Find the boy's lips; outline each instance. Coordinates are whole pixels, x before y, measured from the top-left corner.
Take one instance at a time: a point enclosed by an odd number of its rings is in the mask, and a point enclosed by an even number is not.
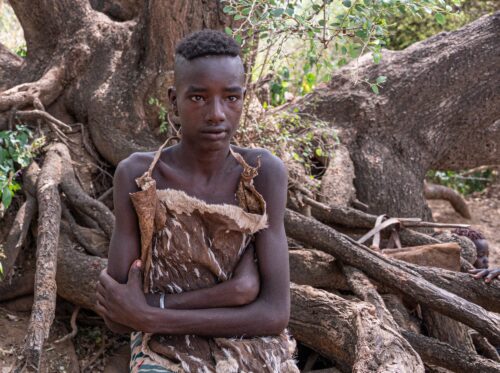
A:
[[[224,128],[210,128],[202,131],[201,132],[202,136],[211,140],[220,140],[226,137],[227,135],[227,130]]]

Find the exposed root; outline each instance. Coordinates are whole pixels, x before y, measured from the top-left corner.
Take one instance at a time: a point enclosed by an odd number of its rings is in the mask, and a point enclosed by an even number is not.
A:
[[[55,144],[49,148],[37,182],[37,198],[39,205],[39,222],[37,242],[37,257],[34,302],[24,348],[23,353],[27,369],[39,369],[40,361],[44,342],[48,337],[55,313],[56,293],[56,274],[57,252],[61,211],[58,187],[61,177],[62,161],[58,149],[63,145]]]
[[[69,202],[77,209],[97,222],[99,226],[107,236],[109,238],[111,238],[115,220],[114,216],[107,206],[86,194],[76,179],[72,165],[72,161],[67,147],[60,147],[60,153],[63,161],[63,165],[61,187]]]
[[[4,274],[4,278],[8,276],[16,260],[28,234],[30,225],[37,211],[37,204],[36,200],[32,194],[26,192],[26,200],[18,211],[15,218],[11,229],[4,245],[4,251],[6,258],[5,262],[3,264]],[[39,167],[33,162],[27,169],[23,177],[26,188],[33,188],[28,185],[37,179],[39,171]]]
[[[68,209],[64,204],[62,207],[62,215],[68,224],[70,229],[71,234],[75,237],[77,241],[86,251],[92,255],[102,257],[106,257],[107,251],[109,244],[109,240],[99,235],[100,230],[96,230],[89,228],[82,227],[78,225]]]
[[[71,328],[72,329],[70,333],[59,339],[53,342],[56,344],[58,344],[70,339],[74,338],[77,335],[78,329],[76,322],[77,317],[79,312],[81,308],[79,306],[75,306],[74,310],[73,310],[70,322]]]
[[[446,200],[452,205],[453,209],[463,217],[467,219],[471,219],[472,217],[469,209],[466,202],[460,194],[455,190],[446,186],[426,183],[424,185],[424,194],[425,198],[430,200],[437,199]]]
[[[37,98],[46,106],[50,105],[62,92],[64,88],[63,79],[65,71],[64,68],[58,65],[51,68],[36,82],[24,83],[0,93],[0,112],[6,111],[12,108],[17,108],[21,109],[33,104],[33,100]]]

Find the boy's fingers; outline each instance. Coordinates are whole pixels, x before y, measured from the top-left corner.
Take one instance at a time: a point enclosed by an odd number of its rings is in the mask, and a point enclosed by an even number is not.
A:
[[[134,261],[129,270],[128,283],[138,283],[142,284],[142,265],[140,260],[135,260],[137,261]]]
[[[104,296],[99,293],[96,294],[97,300],[97,304],[103,307],[104,309],[105,307],[106,302]]]
[[[484,269],[482,270],[476,274],[472,276],[473,278],[478,279],[482,278],[488,274],[490,272],[486,269]]]
[[[105,288],[106,288],[111,285],[115,281],[108,275],[107,270],[106,268],[100,272],[99,279],[99,283]]]
[[[468,273],[475,274],[483,270],[481,269],[472,269],[468,271]]]

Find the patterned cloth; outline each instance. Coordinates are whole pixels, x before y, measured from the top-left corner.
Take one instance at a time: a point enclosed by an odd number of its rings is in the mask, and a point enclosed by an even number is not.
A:
[[[157,190],[155,181],[152,177],[152,171],[159,158],[162,148],[160,148],[147,172],[135,181],[141,190],[130,195],[137,214],[141,235],[141,259],[144,264],[144,292],[179,293],[209,287],[229,279],[253,234],[267,226],[266,203],[253,185],[253,179],[257,174],[258,167],[250,167],[240,154],[230,151],[243,168],[236,195],[240,206],[221,204],[208,204],[181,191],[171,189]],[[132,372],[142,372],[143,366],[158,372],[300,372],[292,359],[296,344],[285,330],[281,335],[270,337],[238,338],[208,338],[192,335],[155,335],[139,333],[133,336],[133,355],[131,363]]]

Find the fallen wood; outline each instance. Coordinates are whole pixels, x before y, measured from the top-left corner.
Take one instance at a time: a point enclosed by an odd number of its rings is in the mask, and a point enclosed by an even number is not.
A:
[[[449,202],[455,211],[463,217],[467,219],[471,219],[471,214],[467,204],[461,195],[456,190],[442,185],[438,185],[430,183],[424,183],[424,195],[426,199],[431,200],[445,200]]]
[[[425,279],[440,288],[455,294],[488,310],[493,312],[500,313],[500,282],[497,281],[487,284],[482,281],[474,279],[470,274],[429,267],[416,266],[408,263],[400,263],[405,267],[417,273]]]
[[[500,364],[491,360],[482,357],[474,353],[468,352],[462,349],[455,348],[431,338],[420,335],[407,331],[403,331],[402,334],[411,344],[426,363],[438,365],[458,373],[470,372],[493,373],[498,373],[500,370]]]
[[[458,244],[453,242],[454,243],[447,243],[427,245],[412,247],[408,247],[397,249],[386,249],[382,250],[383,254],[391,258],[401,260],[421,266],[431,266],[456,271],[460,271],[460,248]]]
[[[323,289],[350,290],[349,286],[344,275],[333,257],[321,251],[315,250],[294,250],[289,252],[290,272],[290,280],[299,285],[307,285]]]
[[[500,356],[496,348],[489,343],[485,338],[473,330],[470,334],[473,341],[475,347],[479,354],[487,358],[500,363]]]
[[[56,264],[61,210],[58,186],[61,176],[61,158],[59,154],[60,144],[50,146],[45,158],[44,164],[40,172],[37,184],[37,199],[39,206],[39,219],[37,243],[37,254],[35,282],[34,302],[24,348],[23,353],[25,360],[25,365],[28,370],[34,369],[38,371],[44,342],[48,337],[55,313],[56,293]]]
[[[409,343],[403,338],[399,332],[399,327],[386,307],[383,300],[370,280],[363,272],[356,268],[343,264],[342,269],[352,290],[360,299],[373,305],[375,308],[377,318],[383,323],[385,329],[390,330],[396,343],[399,347],[399,353],[402,365],[397,365],[398,371],[411,368],[415,372],[424,372],[424,366],[419,355],[413,349]],[[384,359],[384,353],[395,353],[395,351],[387,350],[379,345],[376,345],[374,349],[364,351],[364,356],[360,356],[356,361],[355,366],[361,372],[373,370],[372,356],[378,356],[379,359]]]
[[[408,359],[408,354],[394,330],[385,326],[374,314],[373,306],[365,302],[352,302],[330,293],[307,286],[298,285],[291,283],[291,290],[292,307],[289,326],[294,336],[300,341],[329,359],[353,366],[352,372],[366,372],[369,366],[369,371],[392,372],[423,372],[423,367],[414,361],[420,361],[417,355],[415,359]],[[362,360],[361,365],[356,363]]]
[[[438,287],[419,276],[417,272],[410,269],[409,265],[383,256],[359,244],[348,237],[313,219],[301,216],[293,211],[287,210],[285,214],[285,226],[287,233],[293,238],[303,242],[314,242],[315,247],[332,255],[338,259],[361,270],[374,279],[392,288],[403,292],[417,301],[428,306],[433,309],[464,323],[475,329],[494,343],[500,344],[500,316],[487,311],[481,307]]]

